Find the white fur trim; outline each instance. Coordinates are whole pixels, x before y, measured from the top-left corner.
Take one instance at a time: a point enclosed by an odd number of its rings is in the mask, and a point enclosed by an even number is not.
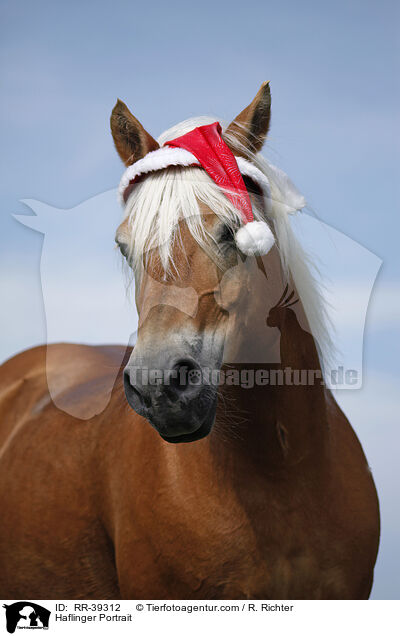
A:
[[[169,166],[179,166],[201,165],[194,155],[185,149],[179,148],[162,147],[154,151],[150,152],[142,158],[127,168],[122,177],[119,185],[118,192],[121,203],[124,205],[123,194],[130,182],[140,175],[167,168]]]
[[[182,166],[201,165],[193,154],[186,150],[181,148],[171,148],[165,146],[149,153],[127,168],[122,177],[118,189],[118,193],[121,204],[124,205],[123,195],[130,182],[139,176],[145,174],[172,166]],[[254,180],[261,188],[265,197],[269,200],[271,199],[271,192],[268,178],[251,162],[241,157],[235,157],[240,171],[242,175],[247,176]]]
[[[245,255],[264,255],[268,253],[272,247],[275,241],[275,238],[266,222],[260,221],[254,221],[243,225],[236,233],[235,240],[238,247]]]
[[[265,197],[269,200],[271,199],[271,193],[270,184],[268,179],[259,168],[249,161],[242,157],[235,157],[240,171],[242,175],[247,176],[257,183],[261,188]]]

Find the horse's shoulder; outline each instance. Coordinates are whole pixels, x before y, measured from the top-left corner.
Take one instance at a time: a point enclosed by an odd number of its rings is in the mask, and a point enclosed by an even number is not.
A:
[[[100,345],[96,346],[81,344],[61,343],[42,345],[28,349],[9,359],[0,366],[0,386],[7,388],[17,382],[31,383],[40,377],[45,378],[53,373],[60,376],[60,381],[65,383],[65,387],[79,383],[83,375],[86,380],[88,376],[92,377],[104,373],[104,370],[114,370],[124,364],[130,355],[131,349],[121,345]]]
[[[78,344],[61,343],[32,348],[17,355],[0,366],[0,411],[1,419],[0,442],[7,439],[10,433],[17,427],[22,426],[24,422],[39,418],[42,422],[45,411],[56,408],[58,419],[63,413],[82,420],[90,419],[104,410],[109,401],[110,395],[120,371],[125,364],[130,352],[126,347],[118,345],[93,346]]]
[[[102,364],[120,367],[125,357],[129,354],[130,350],[126,346],[120,345],[93,345],[69,343],[58,343],[51,344],[46,347],[47,352],[46,357],[46,366],[68,366],[82,365],[89,368],[91,365]],[[79,368],[75,367],[75,371],[79,374]]]

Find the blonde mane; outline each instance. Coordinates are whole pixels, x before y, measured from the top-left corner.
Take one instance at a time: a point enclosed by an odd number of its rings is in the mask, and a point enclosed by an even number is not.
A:
[[[152,249],[158,248],[162,265],[166,271],[174,268],[172,249],[174,241],[179,235],[179,222],[184,220],[191,234],[203,249],[210,250],[210,236],[205,227],[199,204],[203,203],[227,225],[233,228],[240,223],[240,214],[222,191],[200,167],[178,167],[174,166],[150,173],[134,187],[125,207],[125,214],[129,227],[129,253],[131,265],[136,273],[140,272],[143,261],[142,257]],[[265,218],[264,210],[268,210],[267,221],[274,232],[285,276],[293,282],[305,311],[311,332],[318,346],[322,367],[330,364],[333,349],[325,305],[321,291],[318,270],[301,246],[294,233],[290,221],[290,215],[305,205],[305,201],[285,174],[271,164],[258,153],[249,158],[268,178],[271,191],[271,201],[252,206],[255,219]],[[160,146],[166,141],[185,134],[196,127],[212,123],[216,119],[208,117],[199,117],[186,120],[162,133],[158,139]],[[233,150],[238,152],[245,147],[237,138],[230,138],[225,132],[225,138]]]

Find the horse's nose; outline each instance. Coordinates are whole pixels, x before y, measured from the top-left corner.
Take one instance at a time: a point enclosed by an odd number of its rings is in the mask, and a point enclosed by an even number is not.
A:
[[[128,365],[124,371],[124,386],[127,399],[132,408],[142,416],[149,417],[156,415],[158,411],[164,411],[170,408],[189,408],[191,403],[201,392],[203,385],[203,379],[200,366],[191,358],[179,358],[171,363],[168,368],[160,369],[133,369]]]
[[[126,398],[131,407],[140,415],[148,420],[152,426],[156,429],[164,440],[172,443],[193,441],[207,435],[210,431],[215,417],[216,399],[217,394],[215,388],[210,381],[207,374],[207,368],[203,368],[191,357],[185,356],[175,357],[171,360],[170,356],[166,355],[163,361],[163,365],[156,364],[157,368],[144,368],[140,359],[132,357],[124,371],[124,382]],[[134,362],[140,362],[140,367],[136,366]]]

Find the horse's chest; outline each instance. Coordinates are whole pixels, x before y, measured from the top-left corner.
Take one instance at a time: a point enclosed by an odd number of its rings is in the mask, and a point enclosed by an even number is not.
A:
[[[319,566],[318,554],[306,540],[283,541],[280,543],[278,537],[266,533],[263,540],[260,532],[258,538],[247,524],[234,527],[230,532],[219,535],[215,532],[200,540],[194,540],[180,543],[180,556],[174,566],[175,576],[185,582],[186,593],[190,595],[211,598],[299,598],[303,596],[310,598],[322,596],[325,582]]]
[[[301,517],[290,524],[285,516],[269,515],[262,511],[252,515],[241,505],[227,495],[224,501],[209,498],[203,501],[175,501],[160,509],[154,508],[147,521],[152,537],[139,537],[134,549],[137,555],[132,560],[135,581],[154,598],[316,598],[326,596],[328,587],[336,588],[342,585],[341,571],[321,573],[319,553],[309,532],[304,531]],[[133,581],[130,575],[128,586]]]

